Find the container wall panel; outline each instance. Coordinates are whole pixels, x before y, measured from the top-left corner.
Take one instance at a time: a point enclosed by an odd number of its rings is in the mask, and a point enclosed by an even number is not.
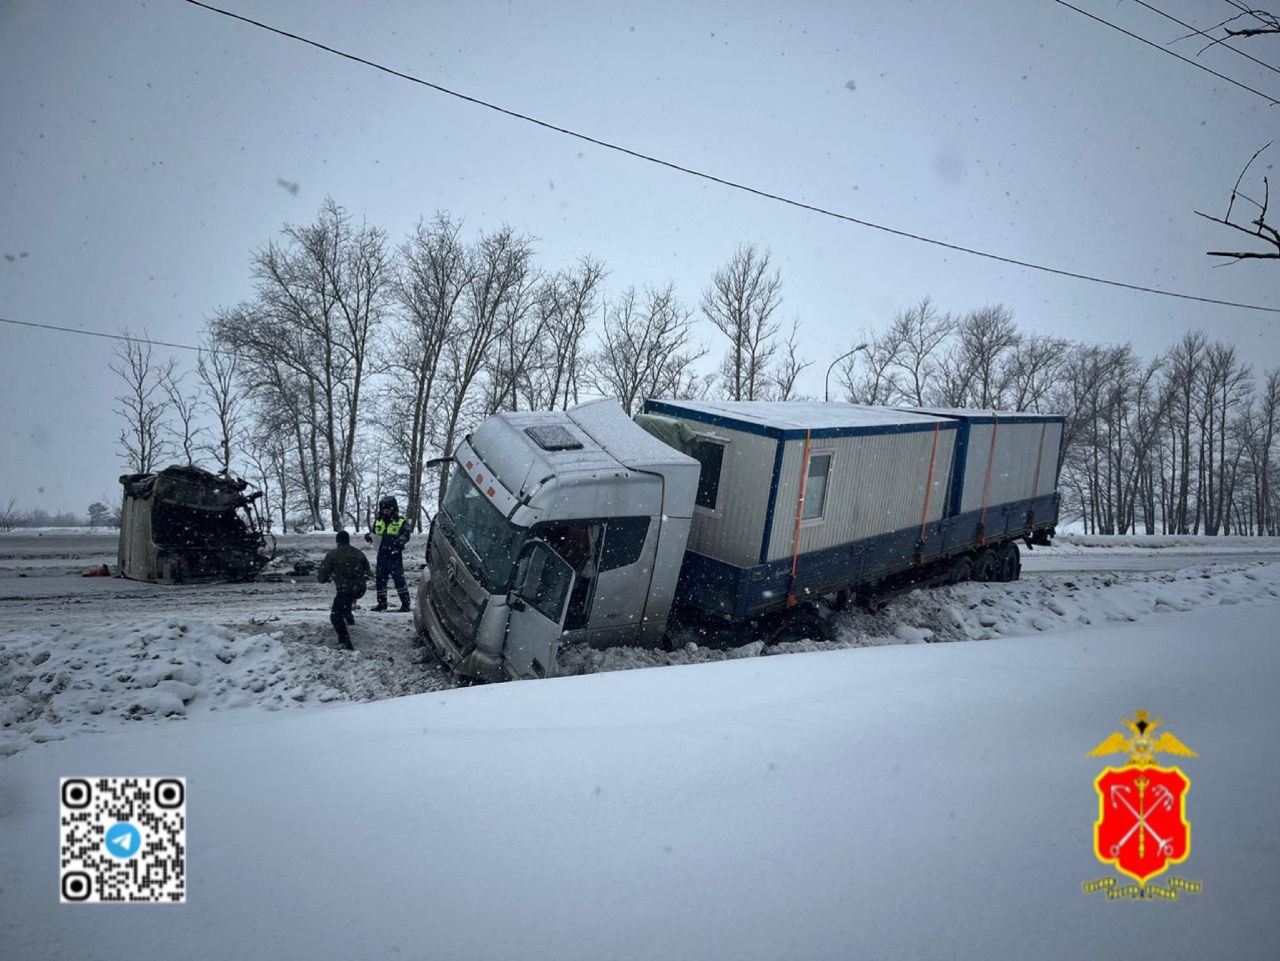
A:
[[[997,504],[1026,499],[1033,496],[1033,486],[1036,480],[1037,461],[1043,424],[1014,422],[1000,424],[997,437],[988,504]]]
[[[1061,423],[1007,421],[999,423],[998,430],[992,424],[980,423],[971,425],[961,508],[961,512],[981,510],[990,462],[990,479],[986,499],[987,506],[1025,499],[1051,493],[1056,489],[1058,451],[1061,440]],[[993,431],[995,435],[994,457],[992,458],[992,441]]]
[[[801,523],[800,553],[831,547],[921,524],[935,434],[930,430],[901,433],[869,434],[848,437],[815,439],[811,445],[811,454],[831,452],[832,458],[823,519]],[[769,560],[779,560],[792,555],[805,440],[787,440],[771,534]],[[949,488],[956,430],[946,426],[938,432],[932,487],[929,497],[928,520],[940,520]]]
[[[1057,477],[1063,430],[1063,424],[1059,422],[1045,424],[1044,444],[1041,453],[1038,481],[1035,494],[1041,496],[1054,493],[1057,488]]]
[[[709,440],[727,441],[721,471],[716,510],[712,513],[700,507],[694,507],[688,546],[690,550],[739,566],[751,566],[758,563],[777,440],[756,434],[689,420],[686,424],[698,435]]]

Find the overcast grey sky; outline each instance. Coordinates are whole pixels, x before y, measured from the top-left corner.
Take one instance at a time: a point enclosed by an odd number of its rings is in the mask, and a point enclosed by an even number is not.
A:
[[[126,326],[160,339],[194,343],[208,313],[249,293],[248,255],[285,222],[311,219],[326,193],[398,236],[436,208],[464,215],[470,230],[507,222],[538,237],[539,263],[554,267],[591,252],[609,265],[609,287],[672,281],[690,305],[717,265],[744,239],[771,246],[785,279],[784,319],[800,319],[807,357],[825,357],[924,293],[953,311],[1003,301],[1026,328],[1089,340],[1128,341],[1150,356],[1194,326],[1235,341],[1259,368],[1280,363],[1280,318],[1099,287],[974,259],[756,199],[523,124],[175,1],[0,0],[0,316],[113,331]],[[1234,300],[1280,305],[1280,268],[1265,262],[1217,268],[1202,252],[1232,239],[1191,211],[1221,208],[1243,162],[1280,130],[1280,109],[1046,0],[788,3],[445,3],[224,0],[229,8],[539,117],[690,165],[874,221],[1073,270]],[[15,493],[25,506],[83,511],[91,499],[118,493],[109,342],[0,326],[0,500]],[[1163,43],[1181,31],[1129,0],[1079,0],[1078,5]],[[1280,98],[1280,75],[1216,49],[1203,62]],[[1154,0],[1165,11],[1196,24],[1213,24],[1231,11],[1219,0]],[[1280,65],[1280,40],[1263,37],[1248,49]],[[823,363],[810,370],[801,388],[820,394]]]

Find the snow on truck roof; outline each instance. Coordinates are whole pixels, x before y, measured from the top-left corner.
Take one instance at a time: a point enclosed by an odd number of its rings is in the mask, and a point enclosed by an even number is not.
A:
[[[754,401],[689,401],[655,400],[646,403],[646,411],[787,439],[803,437],[807,431],[822,436],[845,434],[904,432],[934,429],[935,425],[953,429],[956,422],[948,417],[900,409],[835,402],[790,401],[782,402]]]
[[[634,423],[615,399],[603,399],[582,404],[566,411],[503,412],[493,418],[535,448],[540,459],[557,472],[606,469],[620,464],[627,468],[639,469],[671,466],[694,467],[697,461],[658,440]],[[482,445],[487,446],[479,428],[475,439]]]

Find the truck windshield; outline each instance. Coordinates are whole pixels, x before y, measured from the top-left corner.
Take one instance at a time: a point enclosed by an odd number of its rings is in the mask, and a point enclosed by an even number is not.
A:
[[[478,488],[460,466],[455,465],[446,492],[442,507],[448,519],[454,542],[465,546],[474,555],[468,560],[490,593],[500,593],[506,591],[514,562],[528,531],[509,522],[498,509]]]

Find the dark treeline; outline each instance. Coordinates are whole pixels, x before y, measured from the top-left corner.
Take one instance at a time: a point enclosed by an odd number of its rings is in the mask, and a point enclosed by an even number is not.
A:
[[[867,331],[852,350],[832,344],[806,360],[802,324],[782,321],[783,280],[765,248],[740,245],[703,287],[696,306],[684,303],[669,279],[611,290],[606,266],[588,255],[566,266],[539,264],[533,240],[508,226],[472,230],[442,211],[397,240],[328,199],[312,223],[290,226],[252,255],[253,294],[242,303],[215,310],[203,334],[204,349],[188,369],[157,360],[145,341],[122,344],[113,367],[125,386],[117,400],[122,455],[130,472],[151,471],[177,461],[243,474],[264,490],[268,521],[283,530],[364,525],[381,492],[401,494],[407,515],[421,528],[435,510],[446,480],[430,462],[447,454],[477,421],[498,410],[564,408],[596,396],[616,396],[630,413],[650,397],[796,400],[799,376],[809,367],[832,372],[832,398],[872,404],[950,406],[1058,412],[1070,417],[1062,480],[1067,519],[1079,519],[1090,533],[1276,533],[1275,451],[1280,372],[1254,372],[1230,346],[1190,332],[1159,357],[1143,360],[1127,345],[1085,344],[1023,331],[999,304],[953,314],[924,299]]]

